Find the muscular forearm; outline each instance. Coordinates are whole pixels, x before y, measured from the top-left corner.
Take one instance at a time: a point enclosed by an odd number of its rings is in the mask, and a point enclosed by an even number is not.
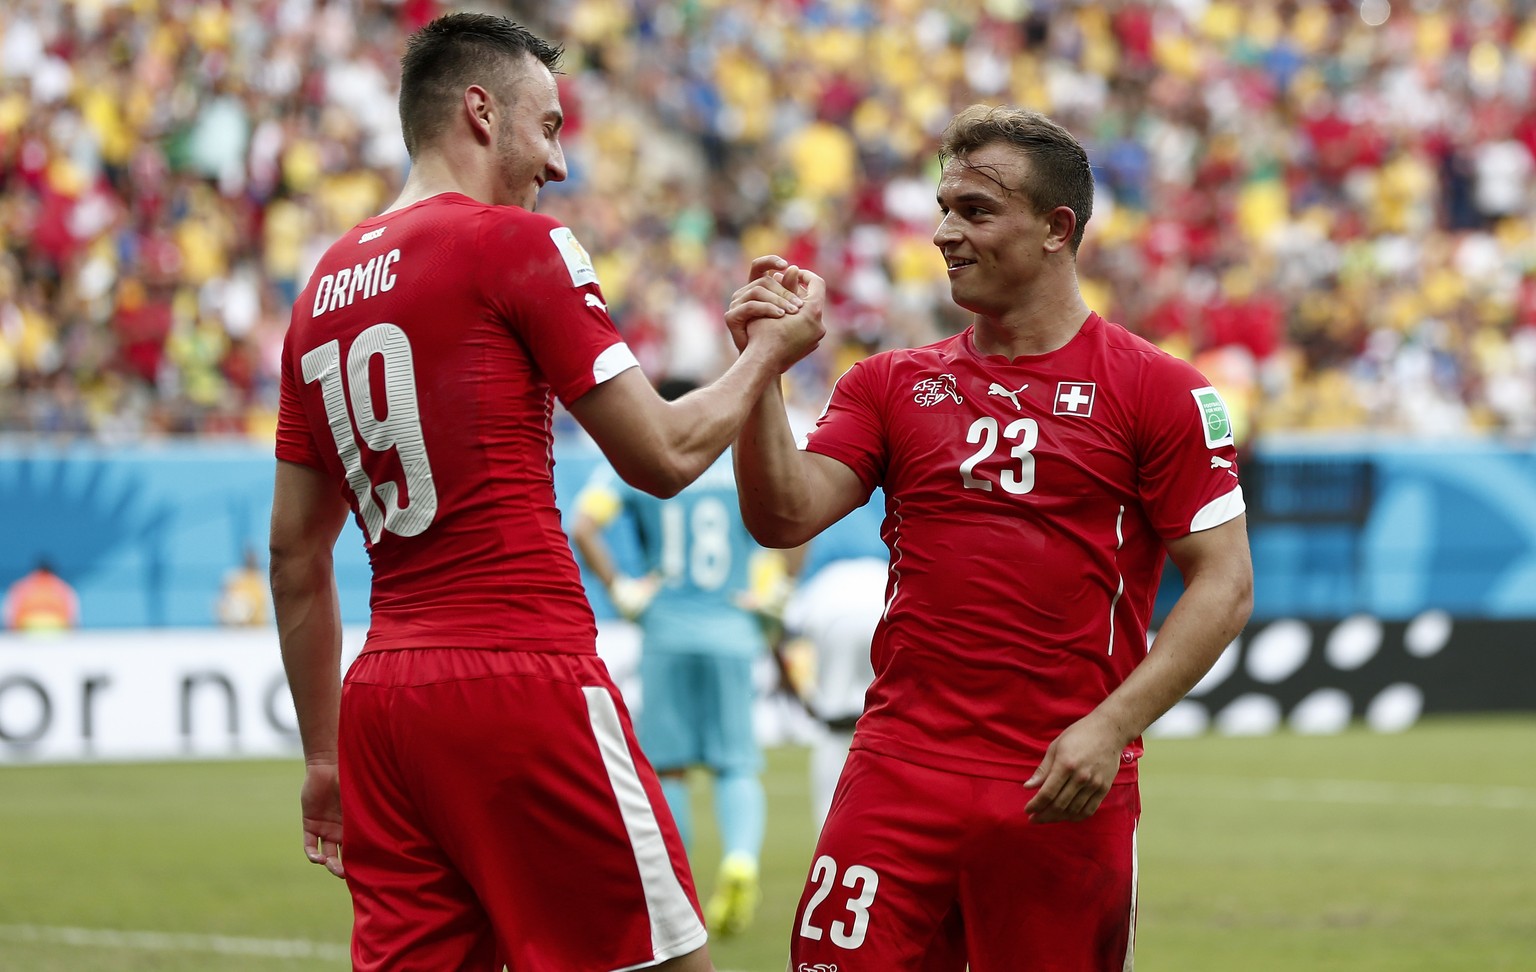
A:
[[[824,332],[820,317],[825,297],[824,283],[810,274],[807,298],[779,293],[743,303],[734,300],[726,320],[742,352],[725,374],[708,386],[669,403],[663,403],[636,368],[609,379],[569,404],[572,412],[604,452],[618,475],[631,485],[662,498],[673,496],[703,473],[738,436],[746,418],[766,389],[776,385],[780,374],[815,347]],[[747,289],[754,295],[766,284],[753,284]]]
[[[819,529],[819,525],[808,522],[807,516],[813,509],[813,487],[802,462],[803,458],[788,422],[781,389],[775,383],[758,398],[747,418],[733,452],[733,458],[743,519],[749,530],[759,542],[771,547],[792,547],[804,543]]]
[[[675,486],[668,496],[690,483],[712,464],[737,437],[757,401],[765,394],[778,394],[779,376],[776,359],[769,353],[749,345],[727,371],[713,383],[669,404],[666,426],[669,451],[673,459]]]
[[[735,439],[750,408],[766,387],[777,382],[780,359],[770,345],[754,346],[746,348],[727,372],[715,381],[672,402],[664,402],[650,389],[645,377],[633,369],[599,386],[573,403],[572,412],[599,444],[618,475],[630,485],[664,499],[674,495],[701,475]]]
[[[272,564],[272,587],[281,653],[295,707],[306,761],[335,761],[337,748],[340,689],[341,628],[337,592],[329,558],[294,562],[274,557]]]

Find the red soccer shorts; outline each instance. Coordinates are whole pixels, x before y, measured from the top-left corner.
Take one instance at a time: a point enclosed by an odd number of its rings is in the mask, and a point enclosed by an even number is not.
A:
[[[1135,832],[1140,810],[1136,783],[1116,784],[1094,815],[1082,822],[1031,824],[1023,809],[1034,793],[1017,782],[948,773],[857,749],[849,757],[818,844],[792,929],[790,972],[965,972],[1041,972],[1124,972],[1130,968],[1135,916]]]
[[[684,849],[652,768],[639,751],[624,703],[597,655],[440,649],[364,652],[347,673],[341,705],[340,781],[344,821],[342,853],[355,913],[352,952],[354,969],[370,972],[492,972],[506,963],[519,972],[594,972],[642,966],[698,949],[706,937]]]

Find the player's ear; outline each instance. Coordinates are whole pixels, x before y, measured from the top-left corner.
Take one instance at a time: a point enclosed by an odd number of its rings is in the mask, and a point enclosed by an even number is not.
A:
[[[487,145],[493,144],[493,136],[491,131],[492,121],[496,111],[496,106],[493,98],[487,90],[479,85],[470,85],[464,90],[462,100],[465,119],[476,136],[477,140]]]
[[[1076,213],[1069,206],[1058,206],[1046,216],[1047,230],[1043,248],[1049,253],[1055,253],[1069,246],[1077,225]]]

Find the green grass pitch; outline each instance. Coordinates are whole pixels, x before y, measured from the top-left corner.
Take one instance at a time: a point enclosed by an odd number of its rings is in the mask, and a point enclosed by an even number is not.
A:
[[[1144,767],[1137,967],[1145,972],[1512,972],[1536,966],[1536,717],[1432,719],[1406,733],[1151,740]],[[264,972],[344,970],[350,911],[344,886],[302,859],[297,815],[298,761],[0,767],[0,969],[9,972]],[[772,750],[767,777],[771,816],[764,865],[764,905],[749,935],[711,943],[717,967],[734,972],[782,972],[794,905],[812,850],[804,750]],[[718,851],[705,790],[697,786],[695,873],[703,896],[710,892]]]

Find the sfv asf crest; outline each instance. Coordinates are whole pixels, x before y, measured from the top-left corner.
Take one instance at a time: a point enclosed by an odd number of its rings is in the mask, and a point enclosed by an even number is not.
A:
[[[958,392],[956,385],[956,377],[952,374],[944,374],[939,376],[918,381],[914,386],[914,400],[918,405],[926,407],[937,404],[947,398],[952,398],[957,403],[963,403],[963,399]]]

